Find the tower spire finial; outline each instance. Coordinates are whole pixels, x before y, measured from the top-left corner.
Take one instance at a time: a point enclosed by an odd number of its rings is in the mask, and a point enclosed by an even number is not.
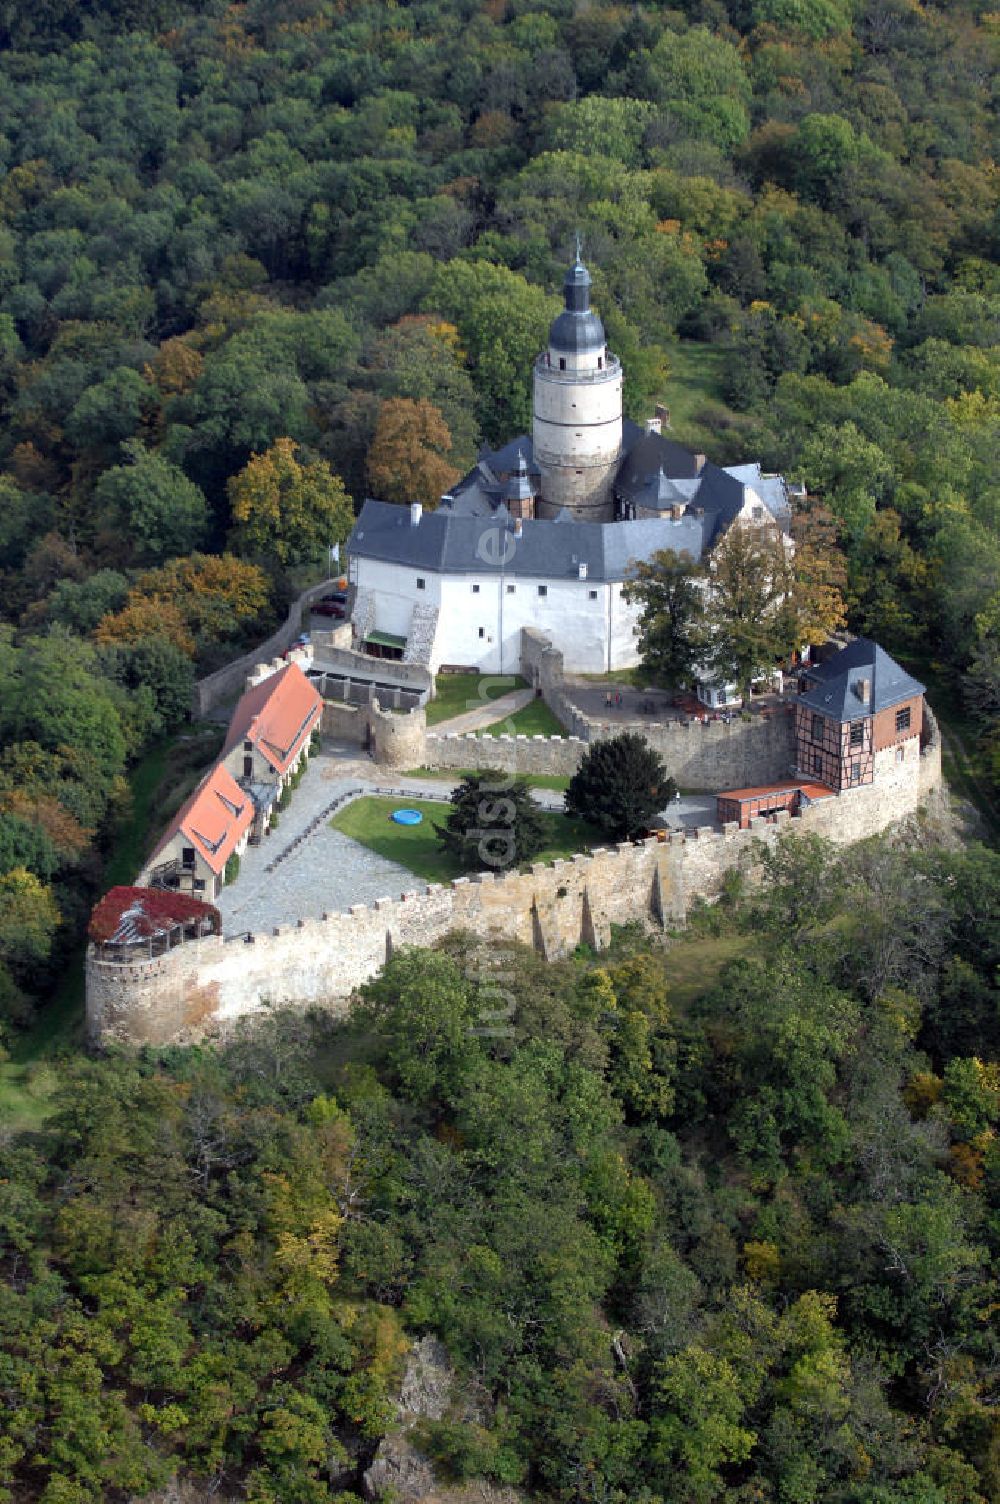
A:
[[[576,264],[582,264],[582,242],[579,230],[577,229],[575,236]]]

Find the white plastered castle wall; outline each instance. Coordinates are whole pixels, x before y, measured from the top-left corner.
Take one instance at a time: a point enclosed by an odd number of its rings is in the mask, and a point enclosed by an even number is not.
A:
[[[408,637],[414,607],[420,603],[437,605],[439,612],[428,668],[435,674],[442,664],[473,667],[484,673],[520,673],[522,628],[541,630],[563,654],[568,671],[597,673],[633,666],[638,662],[637,635],[638,608],[624,599],[621,583],[575,578],[542,578],[494,574],[445,574],[358,556],[357,585],[370,592],[376,603],[376,629]]]

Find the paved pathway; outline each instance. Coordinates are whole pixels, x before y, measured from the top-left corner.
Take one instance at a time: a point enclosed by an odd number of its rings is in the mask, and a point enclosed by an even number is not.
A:
[[[463,733],[474,732],[490,726],[530,704],[535,697],[535,690],[527,687],[484,702],[474,708],[444,721],[439,722],[430,729],[434,732],[451,733]]]

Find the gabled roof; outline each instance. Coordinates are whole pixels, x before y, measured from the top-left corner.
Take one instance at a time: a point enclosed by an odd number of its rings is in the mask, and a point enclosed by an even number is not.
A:
[[[233,713],[221,757],[225,758],[242,741],[249,740],[279,774],[284,774],[295,759],[302,745],[319,719],[322,711],[322,697],[297,663],[292,662],[247,691],[241,698]],[[409,522],[409,510],[400,508]]]
[[[803,676],[810,687],[800,698],[799,703],[841,722],[874,714],[900,702],[923,694],[926,687],[910,675],[883,649],[872,640],[860,638],[852,642],[827,661],[810,667]],[[869,700],[865,702],[860,691],[861,680],[869,682]]]
[[[252,799],[237,784],[221,761],[210,772],[168,825],[150,857],[151,862],[179,832],[215,873],[220,874],[253,820],[254,810]]]

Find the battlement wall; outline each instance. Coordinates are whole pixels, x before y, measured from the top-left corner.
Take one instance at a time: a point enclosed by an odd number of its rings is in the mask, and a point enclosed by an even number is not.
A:
[[[88,1034],[95,1045],[187,1043],[222,1033],[236,1020],[266,1006],[320,1006],[342,1014],[354,989],[375,975],[395,949],[403,945],[427,946],[455,929],[469,930],[499,949],[505,941],[521,941],[550,959],[566,955],[581,941],[599,950],[608,944],[611,926],[641,920],[655,929],[680,924],[695,899],[714,900],[728,871],[736,866],[754,880],[762,842],[769,846],[791,827],[847,843],[882,830],[913,812],[937,790],[940,782],[940,743],[931,717],[931,735],[884,781],[809,805],[797,818],[782,811],[773,822],[756,819],[742,832],[734,823],[611,848],[500,876],[480,874],[282,928],[249,944],[242,938],[207,937],[187,943],[154,960],[125,964],[101,960],[91,946],[86,965]]]

